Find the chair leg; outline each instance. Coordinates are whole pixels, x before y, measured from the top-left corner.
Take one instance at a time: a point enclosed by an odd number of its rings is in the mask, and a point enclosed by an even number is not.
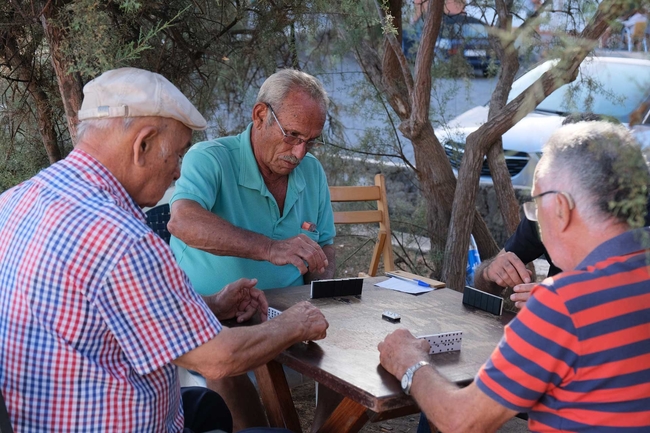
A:
[[[631,52],[633,47],[633,44],[631,31],[626,31],[627,44],[628,48],[628,52]]]
[[[376,276],[380,258],[386,241],[387,236],[386,231],[380,230],[377,242],[374,247],[369,270],[368,274],[371,276]],[[386,257],[383,258],[386,260]]]

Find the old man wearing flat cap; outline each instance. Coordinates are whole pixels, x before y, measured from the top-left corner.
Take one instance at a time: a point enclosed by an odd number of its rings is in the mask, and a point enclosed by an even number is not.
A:
[[[215,379],[241,373],[264,363],[295,342],[323,338],[328,324],[320,312],[308,303],[298,304],[270,322],[234,329],[222,328],[219,320],[236,317],[244,321],[258,313],[264,322],[268,305],[262,292],[254,288],[255,280],[240,279],[228,285],[206,305],[191,285],[166,243],[148,228],[141,207],[157,204],[172,181],[180,176],[180,160],[190,144],[191,131],[205,129],[207,123],[187,98],[162,75],[132,68],[108,71],[84,86],[84,101],[79,112],[78,143],[68,157],[0,195],[0,385],[12,424],[17,431],[185,432],[232,429],[232,417],[218,394],[205,389],[180,390],[176,366],[183,366]]]

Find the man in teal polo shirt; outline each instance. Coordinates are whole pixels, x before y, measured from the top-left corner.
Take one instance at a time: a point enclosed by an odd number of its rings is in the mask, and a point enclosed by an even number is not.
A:
[[[302,153],[303,159],[289,175],[283,212],[279,210],[276,200],[264,181],[251,145],[252,123],[246,130],[237,136],[227,137],[194,145],[184,158],[181,178],[177,181],[175,192],[172,198],[172,222],[177,216],[177,203],[188,200],[229,223],[235,227],[227,230],[243,229],[251,232],[250,240],[260,237],[266,237],[247,246],[249,239],[244,238],[232,244],[242,246],[239,256],[221,254],[238,254],[227,245],[221,246],[216,242],[212,248],[191,247],[176,237],[172,238],[171,245],[180,265],[189,276],[195,289],[204,296],[214,294],[227,284],[244,276],[259,279],[258,288],[264,289],[300,285],[305,283],[301,269],[293,264],[278,265],[268,260],[249,258],[247,252],[259,246],[262,254],[275,241],[283,241],[302,234],[312,241],[309,246],[315,251],[332,244],[335,233],[328,186],[323,169],[317,159],[303,150],[306,145],[294,146],[291,151]],[[217,241],[227,238],[234,233],[219,233],[223,228],[209,224],[205,233]],[[187,223],[194,236],[201,236],[201,228],[192,221]],[[312,232],[302,227],[304,222],[312,222],[316,225]],[[306,257],[300,257],[299,265],[305,266]],[[193,240],[180,234],[191,246]],[[314,275],[307,273],[308,278]]]
[[[195,289],[204,296],[212,295],[229,283],[243,277],[258,279],[258,288],[263,289],[301,285],[316,279],[333,278],[335,267],[333,241],[335,230],[327,180],[321,164],[308,151],[320,144],[329,100],[320,82],[315,78],[302,72],[288,69],[273,74],[262,85],[252,112],[252,123],[239,135],[195,144],[186,155],[171,203],[171,217],[168,228],[172,235],[171,246],[181,267],[188,275]],[[240,377],[208,382],[209,387],[221,393],[232,412],[236,430],[266,422],[253,386],[245,375]]]

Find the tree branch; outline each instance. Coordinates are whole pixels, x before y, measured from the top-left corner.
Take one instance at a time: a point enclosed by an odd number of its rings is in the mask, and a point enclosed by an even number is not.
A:
[[[604,0],[600,5],[595,16],[575,40],[576,44],[565,49],[563,55],[557,65],[546,72],[517,97],[508,103],[500,113],[494,117],[494,122],[486,122],[471,134],[484,137],[485,141],[493,142],[505,133],[516,123],[532,111],[542,101],[549,95],[563,85],[575,80],[581,63],[597,43],[597,39],[607,28],[611,19],[615,18],[625,9],[625,5],[615,0]]]
[[[378,0],[374,0],[374,2],[383,25],[386,39],[399,63],[406,87],[407,87],[408,97],[410,99],[413,92],[413,80],[408,63],[401,48],[401,46],[394,34],[387,31],[388,26],[384,10],[379,3]]]
[[[431,73],[431,67],[433,60],[435,43],[438,37],[441,25],[444,8],[444,2],[440,1],[430,3],[428,12],[425,19],[419,48],[417,52],[415,66],[415,91],[411,96],[413,103],[413,112],[411,116],[412,121],[417,125],[429,121],[429,113],[430,105],[432,80]]]
[[[542,75],[539,79],[492,118],[467,137],[467,145],[465,154],[461,163],[453,204],[450,227],[444,254],[445,259],[442,276],[448,287],[461,291],[464,286],[464,265],[467,260],[469,238],[472,222],[467,217],[467,203],[474,204],[476,196],[481,163],[486,151],[508,130],[518,121],[529,113],[547,96],[561,86],[575,79],[580,65],[596,43],[595,41],[606,29],[611,19],[620,15],[626,5],[614,0],[604,0],[599,6],[594,17],[581,33],[579,38],[587,40],[587,43],[578,43],[577,38],[575,47],[567,47],[562,57],[557,65]]]

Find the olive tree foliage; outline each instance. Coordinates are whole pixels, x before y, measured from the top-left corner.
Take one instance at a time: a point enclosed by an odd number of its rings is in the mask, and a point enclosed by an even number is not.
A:
[[[223,134],[235,131],[248,122],[250,113],[241,111],[251,97],[249,90],[279,67],[299,67],[296,51],[296,29],[322,26],[312,13],[318,3],[293,0],[170,0],[163,2],[143,0],[9,0],[0,3],[0,105],[2,119],[0,126],[0,173],[13,173],[2,177],[0,191],[35,173],[39,169],[62,158],[71,150],[76,139],[77,113],[81,105],[83,85],[106,70],[125,66],[138,67],[161,73],[180,88],[211,121],[208,134]]]
[[[371,0],[383,22],[383,36],[380,42],[365,36],[354,45],[355,54],[368,79],[379,91],[399,119],[399,131],[414,145],[415,169],[426,204],[427,227],[433,250],[432,260],[433,274],[446,282],[449,287],[459,290],[463,289],[470,233],[474,234],[482,257],[489,257],[497,253],[498,248],[475,206],[481,167],[486,156],[494,179],[499,205],[507,225],[512,231],[519,221],[518,205],[506,166],[500,141],[501,136],[539,104],[545,97],[564,84],[575,80],[579,66],[614,19],[633,6],[635,2],[605,0],[598,2],[588,0],[563,2],[564,10],[555,9],[553,0],[543,1],[537,11],[522,12],[521,2],[511,0],[477,1],[469,5],[481,8],[494,19],[490,32],[490,42],[501,63],[497,85],[490,102],[488,121],[468,137],[457,180],[440,141],[442,128],[435,130],[430,119],[434,48],[441,26],[444,2],[429,2],[414,66],[409,65],[400,43],[400,30],[401,1]],[[536,41],[538,28],[551,13],[575,16],[587,11],[588,16],[580,18],[587,23],[582,29],[568,29],[555,35],[554,42],[559,63],[512,101],[506,102],[515,75],[519,69],[519,56],[531,46],[520,41]],[[524,24],[514,29],[512,20],[519,15]]]

